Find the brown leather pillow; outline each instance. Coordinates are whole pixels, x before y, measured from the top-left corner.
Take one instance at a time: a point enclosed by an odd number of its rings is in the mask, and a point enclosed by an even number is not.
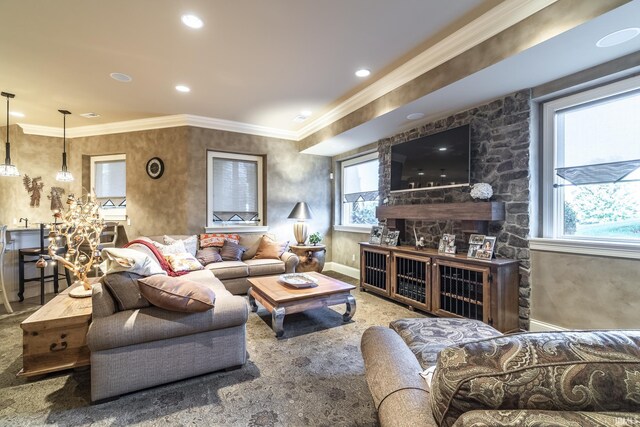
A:
[[[224,243],[220,252],[222,260],[227,261],[240,261],[243,254],[246,248],[233,241],[225,239]]]
[[[255,259],[279,259],[286,250],[288,246],[289,242],[277,242],[268,236],[264,234],[261,239],[260,244],[256,252]]]
[[[214,308],[215,296],[214,291],[206,286],[181,277],[173,277],[161,275],[154,275],[142,279],[138,279],[141,294],[152,304],[156,306],[170,311],[187,312],[201,312]]]

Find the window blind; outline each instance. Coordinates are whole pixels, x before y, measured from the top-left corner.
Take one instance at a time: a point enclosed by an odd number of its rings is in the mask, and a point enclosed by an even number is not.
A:
[[[255,221],[258,213],[258,163],[254,161],[220,158],[212,158],[212,185],[214,221]]]
[[[114,161],[95,162],[95,190],[97,198],[109,198],[126,197],[126,160],[118,160]]]

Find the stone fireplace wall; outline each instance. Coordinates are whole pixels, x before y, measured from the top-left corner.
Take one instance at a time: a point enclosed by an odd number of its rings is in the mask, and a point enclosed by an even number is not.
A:
[[[506,210],[505,221],[497,221],[489,223],[489,235],[497,236],[496,253],[498,257],[519,259],[521,264],[520,301],[520,327],[528,331],[530,308],[530,258],[528,241],[530,217],[530,192],[531,94],[529,90],[524,90],[445,118],[379,141],[378,146],[380,165],[379,181],[380,199],[390,205],[445,203],[471,201],[468,187],[423,190],[401,193],[390,193],[391,147],[396,144],[464,125],[469,124],[471,131],[471,183],[485,182],[491,184],[494,194],[491,200],[504,202]],[[406,244],[414,244],[413,232],[414,226],[418,236],[424,236],[430,247],[436,248],[442,233],[456,234],[458,252],[466,252],[468,235],[464,235],[459,221],[407,221],[405,225]]]

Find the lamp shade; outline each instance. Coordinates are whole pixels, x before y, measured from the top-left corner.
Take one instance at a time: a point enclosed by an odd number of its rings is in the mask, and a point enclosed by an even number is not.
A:
[[[312,213],[309,207],[306,202],[298,202],[293,209],[287,219],[307,220],[313,217]]]

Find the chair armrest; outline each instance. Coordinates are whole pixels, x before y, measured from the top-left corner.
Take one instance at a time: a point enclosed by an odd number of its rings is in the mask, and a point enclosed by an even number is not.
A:
[[[294,273],[296,270],[296,268],[299,263],[299,257],[295,254],[291,252],[284,252],[280,258],[285,264],[285,273]]]
[[[365,364],[365,376],[382,426],[434,425],[426,382],[419,374],[422,369],[415,356],[397,333],[389,328],[374,326],[367,329],[364,333],[361,340],[361,349]]]

